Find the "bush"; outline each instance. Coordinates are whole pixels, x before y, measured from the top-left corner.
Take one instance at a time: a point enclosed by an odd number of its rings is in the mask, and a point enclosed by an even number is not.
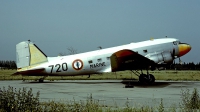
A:
[[[189,89],[184,90],[186,91],[182,90],[181,93],[181,99],[182,97],[181,105],[180,105],[184,110],[188,111],[192,111],[196,109],[200,109],[200,99],[198,91],[195,87],[193,91],[191,95]]]
[[[157,107],[158,111],[159,112],[164,112],[164,110],[163,99],[161,97],[161,101],[158,108]]]
[[[45,102],[42,104],[42,108],[43,110],[41,111],[48,112],[61,112],[59,111],[64,112],[95,112],[99,111],[97,112],[102,112],[102,108],[99,103],[99,102],[94,100],[92,97],[92,95],[90,95],[87,99],[87,101],[74,101],[76,100],[70,101],[63,101],[57,102],[53,101]]]
[[[0,111],[4,111],[13,112],[11,111],[16,112],[14,111],[23,112],[28,110],[31,111],[38,111],[40,110],[39,97],[39,93],[38,91],[35,97],[34,96],[32,92],[32,91],[31,87],[27,92],[26,88],[21,89],[17,90],[10,86],[9,85],[7,91],[5,87],[4,86],[2,90],[0,87]]]

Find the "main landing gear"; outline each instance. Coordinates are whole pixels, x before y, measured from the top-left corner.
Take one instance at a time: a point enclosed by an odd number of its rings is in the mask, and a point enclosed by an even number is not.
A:
[[[147,69],[147,74],[143,74],[142,69],[140,74],[138,71],[135,71],[131,70],[133,73],[139,77],[139,82],[143,83],[147,83],[150,84],[155,82],[155,78],[151,73],[150,75]]]
[[[44,76],[44,77],[39,79],[39,81],[38,79],[39,83],[43,83],[45,78],[48,76]]]
[[[40,82],[38,83],[43,83],[44,82],[44,78],[40,78],[38,81]]]

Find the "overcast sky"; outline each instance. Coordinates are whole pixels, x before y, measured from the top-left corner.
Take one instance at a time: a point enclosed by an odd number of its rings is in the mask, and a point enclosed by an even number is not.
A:
[[[60,52],[67,53],[67,48],[72,47],[80,52],[84,52],[92,50],[96,50],[98,46],[102,46],[103,48],[116,46],[118,45],[127,44],[131,42],[143,41],[152,38],[165,38],[166,35],[170,38],[178,38],[182,42],[189,43],[192,47],[191,52],[183,57],[181,61],[188,62],[200,62],[200,51],[199,47],[200,41],[200,0],[97,0],[99,1],[91,0],[19,0],[0,0],[0,60],[16,60],[15,57],[16,52],[15,49],[16,44],[22,41],[31,39],[47,56],[57,56]]]

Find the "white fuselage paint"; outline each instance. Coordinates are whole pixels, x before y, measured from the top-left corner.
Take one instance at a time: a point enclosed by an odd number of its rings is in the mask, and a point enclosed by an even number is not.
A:
[[[170,38],[166,38],[164,39],[155,39],[141,42],[126,44],[128,45],[124,45],[103,49],[97,50],[89,52],[71,55],[67,56],[55,57],[48,57],[48,62],[42,64],[36,67],[35,67],[31,69],[41,68],[41,67],[45,68],[45,73],[49,76],[65,76],[82,75],[100,73],[108,72],[112,72],[111,64],[110,59],[109,59],[112,54],[120,50],[127,49],[137,52],[142,55],[145,56],[152,53],[165,52],[165,51],[170,52],[172,52],[173,48],[176,48],[176,56],[178,53],[177,46],[174,46],[173,42],[175,42],[179,41],[178,39]],[[83,63],[78,62],[73,64],[74,60],[78,60],[76,59],[82,60]],[[74,70],[73,65],[77,66],[75,68],[83,67],[79,70]],[[148,50],[145,53],[144,50]],[[67,69],[66,67],[67,64]]]

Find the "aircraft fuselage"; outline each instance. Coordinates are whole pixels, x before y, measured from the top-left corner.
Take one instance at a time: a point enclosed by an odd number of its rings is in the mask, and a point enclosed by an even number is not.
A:
[[[162,39],[154,39],[146,41],[128,44],[109,48],[96,50],[94,51],[83,53],[65,56],[55,57],[48,57],[48,62],[42,63],[36,66],[37,67],[32,67],[29,69],[45,68],[45,70],[40,73],[30,74],[25,74],[28,75],[32,75],[36,76],[41,75],[43,76],[45,74],[48,76],[69,76],[82,75],[95,74],[109,72],[114,72],[112,66],[111,61],[111,57],[115,52],[126,49],[131,50],[153,61],[158,64],[166,63],[170,63],[176,58],[180,57],[180,44],[181,44],[178,39],[169,38],[166,38]],[[190,47],[187,43],[183,45]],[[190,50],[192,48],[186,48]]]

